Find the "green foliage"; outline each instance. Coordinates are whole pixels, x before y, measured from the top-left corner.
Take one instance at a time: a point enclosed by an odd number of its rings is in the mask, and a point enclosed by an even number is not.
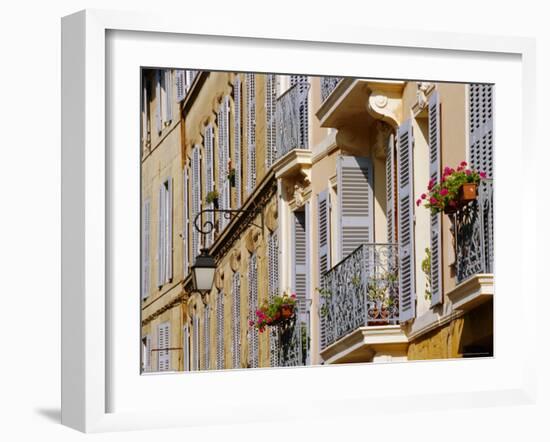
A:
[[[207,203],[213,203],[219,196],[218,192],[215,190],[211,190],[213,191],[208,192],[205,199]]]
[[[425,256],[422,261],[421,266],[422,270],[426,277],[425,298],[425,299],[430,300],[432,295],[431,292],[431,252],[429,248],[425,248]]]
[[[265,302],[256,312],[256,320],[249,320],[249,326],[258,328],[260,333],[264,331],[267,326],[275,326],[280,324],[284,320],[283,313],[282,314],[284,308],[289,308],[292,312],[292,318],[295,314],[295,306],[297,301],[295,293],[289,295],[285,293],[282,295],[275,295],[270,302]]]

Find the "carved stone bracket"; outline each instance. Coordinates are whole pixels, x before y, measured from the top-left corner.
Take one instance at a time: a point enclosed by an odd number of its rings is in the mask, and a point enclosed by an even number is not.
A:
[[[266,212],[265,222],[266,226],[270,232],[272,232],[276,230],[278,226],[278,212],[277,201],[274,201],[267,207]]]
[[[383,160],[386,158],[386,154],[388,141],[390,135],[393,131],[390,125],[382,121],[378,120],[376,123],[376,132],[374,144],[374,154],[377,159]]]
[[[428,96],[434,87],[434,83],[424,82],[417,82],[417,93],[416,91],[417,102],[414,111],[418,113],[425,109],[428,104]]]
[[[391,91],[373,90],[368,99],[367,106],[367,110],[375,119],[384,121],[396,130],[402,118],[402,104],[401,93],[396,91]]]

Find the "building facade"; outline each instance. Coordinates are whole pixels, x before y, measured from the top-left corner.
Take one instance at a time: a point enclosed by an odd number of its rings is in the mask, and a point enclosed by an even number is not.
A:
[[[142,98],[142,371],[183,371],[460,357],[492,355],[493,242],[492,237],[492,86],[266,74],[172,70],[144,70]],[[431,178],[440,178],[445,165],[454,166],[464,161],[487,174],[476,199],[452,215],[436,214],[414,203]],[[297,295],[296,321],[289,331],[270,326],[263,334],[249,324],[262,304],[283,292]],[[213,290],[204,297],[192,291],[191,268],[202,248],[214,257],[217,265]]]

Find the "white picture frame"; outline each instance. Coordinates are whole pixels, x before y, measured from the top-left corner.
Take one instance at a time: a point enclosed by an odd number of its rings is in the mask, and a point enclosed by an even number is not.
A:
[[[108,150],[123,137],[140,140],[132,135],[138,126],[139,88],[135,89],[136,119],[127,134],[118,124],[116,133],[107,130],[106,122],[116,118],[117,111],[109,108],[111,88],[117,74],[110,67],[126,45],[137,37],[147,53],[146,40],[176,46],[191,38],[194,45],[211,48],[231,45],[258,53],[296,48],[289,58],[279,63],[295,63],[296,69],[314,69],[313,74],[352,74],[362,68],[323,61],[308,68],[307,51],[332,54],[368,50],[383,58],[386,51],[393,57],[409,57],[413,64],[401,78],[420,78],[421,67],[414,65],[415,56],[461,60],[467,56],[483,67],[459,78],[463,81],[494,81],[494,73],[484,59],[494,58],[511,65],[508,80],[521,79],[510,99],[517,107],[518,122],[513,128],[505,124],[506,110],[500,107],[497,81],[496,114],[504,116],[496,128],[496,136],[510,130],[510,138],[499,138],[499,147],[517,140],[521,157],[534,156],[534,106],[528,105],[535,101],[535,47],[532,39],[441,33],[332,26],[328,34],[321,29],[280,24],[276,31],[252,24],[235,28],[228,22],[199,18],[183,25],[177,16],[90,10],[64,17],[62,26],[62,423],[85,432],[91,432],[290,419],[321,419],[329,417],[410,410],[411,403],[422,409],[463,408],[475,405],[525,404],[534,402],[534,349],[525,345],[520,361],[513,361],[512,347],[518,338],[506,320],[510,318],[509,301],[497,295],[517,290],[524,302],[534,301],[536,280],[506,281],[511,255],[526,263],[535,245],[522,246],[536,217],[535,193],[522,192],[504,181],[498,183],[495,218],[499,221],[499,192],[520,197],[521,225],[517,244],[506,250],[500,249],[496,231],[495,359],[473,361],[422,362],[368,366],[364,365],[207,373],[192,373],[192,386],[183,375],[139,376],[138,358],[132,371],[133,355],[139,355],[139,340],[125,353],[112,350],[121,347],[115,340],[132,343],[132,332],[121,337],[117,323],[132,326],[136,314],[128,313],[128,325],[117,300],[109,298],[117,287],[110,265],[118,259],[115,254],[132,256],[115,235],[120,231],[112,215],[120,196],[118,167],[124,160]],[[255,391],[267,382],[286,382],[296,379],[309,394],[299,402],[305,406],[299,410],[277,407],[276,400],[268,413],[248,398],[246,392]],[[376,376],[383,371],[391,378],[402,379],[403,372],[418,379],[443,371],[455,385],[418,385],[406,390],[397,385],[375,391],[364,386],[365,374]],[[270,72],[274,58],[265,55],[233,61],[232,69]],[[163,392],[183,387],[197,402],[190,408],[169,400],[165,406],[157,406]],[[183,67],[214,69],[228,67],[229,60],[206,61],[195,52],[196,65]],[[148,57],[149,66],[173,65],[160,49],[156,57]],[[447,65],[447,71],[455,68],[455,77],[447,77],[434,63],[435,80],[457,80],[461,69]],[[321,379],[334,386],[329,394],[314,394],[315,383]],[[127,290],[135,295],[135,309],[138,317],[139,278]],[[513,166],[497,153],[497,173]],[[134,182],[140,170],[128,170],[129,182]],[[521,333],[534,335],[535,323]],[[121,47],[108,39],[122,37]],[[477,372],[481,378],[477,381],[468,378]],[[136,57],[125,68],[133,69]],[[134,408],[125,405],[141,400]],[[520,311],[518,321],[528,313]]]

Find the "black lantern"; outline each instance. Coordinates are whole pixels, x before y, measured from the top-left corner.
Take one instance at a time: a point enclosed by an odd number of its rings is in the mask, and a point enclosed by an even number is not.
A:
[[[207,249],[201,249],[201,254],[197,256],[194,264],[191,268],[192,274],[193,290],[199,292],[204,295],[210,292],[212,287],[216,268],[216,264],[214,258],[208,254]]]

